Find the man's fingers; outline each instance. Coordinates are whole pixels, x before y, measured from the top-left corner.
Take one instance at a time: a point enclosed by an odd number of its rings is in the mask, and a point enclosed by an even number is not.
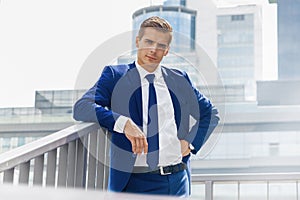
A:
[[[141,143],[139,138],[137,138],[139,137],[135,138],[136,144],[136,152],[134,152],[138,154],[141,153]]]
[[[148,153],[148,144],[146,138],[144,137],[142,141],[144,149],[144,152],[145,154]]]
[[[146,153],[148,152],[148,144],[146,138],[143,136],[136,138],[136,153],[140,154],[141,153],[143,152]]]
[[[132,152],[136,154],[139,154],[143,152],[146,153],[148,152],[148,144],[146,138],[143,136],[136,137],[130,136],[126,137],[130,140],[132,147]]]
[[[124,130],[124,132],[126,136],[130,141],[132,145],[132,149],[133,153],[138,154],[142,153],[144,150],[144,154],[148,152],[148,144],[144,134],[131,120],[128,120],[126,123]]]
[[[189,150],[189,146],[188,142],[184,140],[180,140],[181,146],[181,152],[183,155]]]
[[[190,153],[190,149],[187,149],[186,151],[181,154],[184,156],[185,156],[189,154]]]
[[[133,138],[130,140],[132,145],[132,149],[133,153],[136,153],[136,143],[135,138]]]

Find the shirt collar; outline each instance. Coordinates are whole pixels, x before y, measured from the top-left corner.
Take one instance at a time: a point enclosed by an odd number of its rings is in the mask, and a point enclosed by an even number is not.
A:
[[[158,66],[155,71],[151,73],[147,71],[142,67],[139,65],[137,61],[135,61],[135,64],[141,78],[142,79],[144,79],[146,75],[150,74],[154,74],[155,76],[155,80],[156,80],[162,77],[161,65]]]

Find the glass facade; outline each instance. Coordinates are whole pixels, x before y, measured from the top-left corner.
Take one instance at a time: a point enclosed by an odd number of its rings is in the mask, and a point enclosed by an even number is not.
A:
[[[10,150],[23,145],[27,143],[31,142],[38,139],[42,137],[41,135],[37,136],[18,136],[20,137],[16,136],[15,137],[12,133],[11,136],[1,136],[1,133],[0,136],[0,153],[2,153]]]
[[[240,14],[238,15],[221,15],[217,17],[218,41],[218,55],[217,64],[221,78],[222,78],[223,84],[227,85],[236,84],[246,84],[247,82],[255,80],[254,67],[254,14]]]
[[[35,107],[6,108],[0,108],[0,153],[7,151],[20,146],[67,127],[73,124],[72,113],[72,108],[75,101],[77,99],[86,91],[84,90],[54,90],[52,91],[36,91],[35,96]]]
[[[163,5],[166,6],[186,6],[186,0],[166,0]]]
[[[300,131],[294,130],[296,131],[270,131],[248,132],[234,132],[226,133],[222,134],[218,142],[218,144],[213,150],[205,159],[246,159],[250,158],[253,159],[257,158],[280,157],[282,158],[292,156],[296,157],[300,155],[300,148],[298,148],[300,145]]]
[[[37,91],[35,95],[35,108],[40,110],[43,114],[53,114],[57,115],[60,114],[64,115],[70,113],[72,113],[72,106],[76,99],[77,99],[86,91],[82,90],[56,90],[58,91],[52,90],[54,91]]]
[[[300,79],[299,55],[300,47],[299,33],[300,29],[300,0],[278,0],[277,4],[278,4],[278,53],[278,71],[279,79],[283,80]]]

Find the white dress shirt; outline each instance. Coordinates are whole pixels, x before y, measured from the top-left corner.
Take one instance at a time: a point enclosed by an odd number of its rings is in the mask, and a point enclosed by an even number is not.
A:
[[[162,75],[161,66],[157,66],[159,67],[152,73],[155,74],[154,85],[156,92],[157,99],[159,134],[159,162],[158,166],[165,166],[172,165],[180,163],[182,159],[181,148],[180,142],[177,136],[177,129],[175,121],[174,109],[169,91]],[[143,132],[146,136],[147,131],[148,109],[148,100],[149,94],[148,90],[149,86],[149,83],[145,77],[149,73],[136,62],[135,63],[141,79],[141,84],[143,104]],[[120,116],[117,120],[114,127],[114,131],[122,133],[124,132],[124,128],[126,123],[129,118],[124,116]],[[135,166],[147,166],[145,154],[137,155]]]

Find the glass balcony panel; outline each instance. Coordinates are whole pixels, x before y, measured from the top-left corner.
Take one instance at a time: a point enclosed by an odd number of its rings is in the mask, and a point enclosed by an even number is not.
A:
[[[290,182],[280,183],[274,182],[269,184],[269,200],[297,200],[297,186],[296,182]]]
[[[213,191],[214,191],[213,195],[213,199],[216,200],[238,200],[238,183],[217,183],[213,185],[215,186],[214,187]]]
[[[300,197],[299,190],[300,192],[300,185],[298,180],[297,182],[297,199],[299,199]]]
[[[266,182],[264,183],[241,183],[240,186],[240,200],[266,200],[268,195],[267,192],[267,184]]]
[[[192,193],[191,197],[196,199],[199,200],[205,200],[205,184],[203,183],[193,183],[192,186]]]

